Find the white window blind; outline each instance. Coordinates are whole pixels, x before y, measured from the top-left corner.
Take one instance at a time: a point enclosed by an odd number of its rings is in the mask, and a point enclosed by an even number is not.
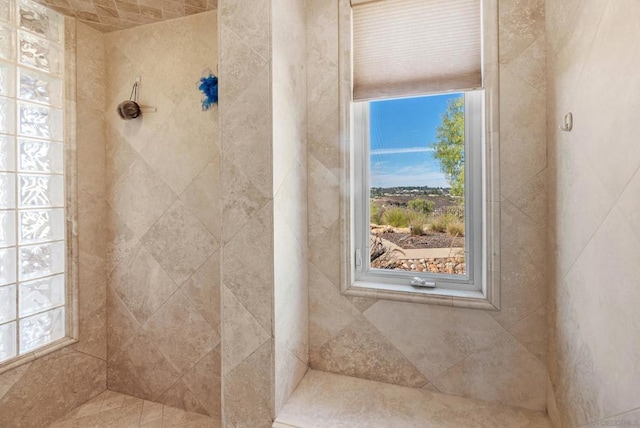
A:
[[[463,91],[482,87],[481,16],[481,0],[352,0],[353,20],[353,81],[354,101],[361,101],[392,97],[411,96],[450,91]]]

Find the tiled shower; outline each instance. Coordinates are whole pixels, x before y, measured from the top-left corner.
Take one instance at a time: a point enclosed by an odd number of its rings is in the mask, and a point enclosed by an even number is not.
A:
[[[78,212],[66,222],[77,264],[68,271],[78,276],[74,294],[66,297],[75,304],[76,343],[12,366],[0,366],[0,427],[44,427],[91,399],[125,402],[117,393],[211,417],[215,427],[268,427],[281,412],[303,378],[316,379],[322,371],[411,389],[393,396],[436,393],[498,405],[551,420],[555,428],[638,422],[640,370],[637,366],[640,272],[635,262],[640,256],[640,152],[632,131],[639,80],[634,75],[640,52],[637,3],[633,0],[498,0],[499,44],[500,102],[499,130],[501,187],[491,201],[501,210],[501,303],[499,311],[405,302],[341,294],[343,222],[341,184],[344,176],[342,128],[348,117],[339,100],[351,83],[343,62],[349,0],[255,0],[183,1],[59,1],[46,1],[65,15],[63,55],[65,68],[65,150],[76,166],[66,170]],[[220,78],[220,104],[204,112],[197,83],[207,68]],[[142,120],[122,121],[116,111],[138,78]],[[568,111],[576,118],[573,132],[563,132],[557,126]],[[305,385],[297,399],[314,391]]]

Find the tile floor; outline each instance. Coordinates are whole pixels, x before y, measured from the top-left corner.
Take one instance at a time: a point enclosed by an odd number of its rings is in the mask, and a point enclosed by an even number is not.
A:
[[[105,427],[120,428],[167,428],[171,427],[190,428],[220,428],[220,420],[193,413],[186,412],[182,410],[111,391],[106,391],[76,409],[75,409],[59,420],[50,425],[49,428],[101,428]]]
[[[544,413],[459,397],[450,396],[428,391],[392,385],[310,370],[290,399],[280,412],[273,428],[397,428],[439,427],[446,428],[551,428],[551,424]]]

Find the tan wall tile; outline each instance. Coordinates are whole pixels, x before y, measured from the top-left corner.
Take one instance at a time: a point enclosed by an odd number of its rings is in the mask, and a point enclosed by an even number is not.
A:
[[[361,318],[354,321],[332,338],[319,349],[311,348],[310,357],[311,367],[315,369],[325,371],[387,383],[418,388],[424,386],[429,380],[386,338],[372,324]]]
[[[508,333],[504,333],[492,343],[486,347],[474,353],[456,365],[441,376],[433,381],[438,390],[446,394],[457,395],[469,397],[481,397],[485,400],[541,411],[546,410],[546,371],[545,364],[533,355],[512,336]]]
[[[299,359],[285,348],[276,344],[275,351],[275,377],[276,381],[275,390],[275,403],[276,415],[286,403],[307,372],[308,368],[308,363],[304,362]]]
[[[245,225],[238,232],[231,240],[225,244],[222,259],[223,280],[225,285],[260,324],[265,331],[271,335],[273,330],[273,269],[273,203],[269,202]]]
[[[159,402],[175,408],[184,409],[187,411],[202,414],[207,414],[207,411],[184,383],[181,379],[156,400]]]
[[[207,228],[210,233],[219,241],[221,240],[221,222],[220,218],[221,206],[221,166],[219,153],[216,153],[212,159],[179,197],[190,210]]]
[[[184,294],[196,308],[200,314],[204,317],[216,333],[220,333],[220,287],[212,286],[218,282],[220,277],[220,256],[218,252],[215,252],[202,265],[181,287]]]
[[[219,247],[218,241],[212,236],[201,222],[178,200],[170,208],[166,210],[162,217],[149,229],[142,239],[143,244],[178,286],[182,285]]]
[[[433,380],[460,361],[490,344],[504,331],[487,313],[475,310],[437,306],[422,307],[414,304],[381,300],[363,314],[396,347],[413,362],[426,377]]]
[[[144,324],[143,329],[147,332],[154,343],[176,370],[181,373],[186,373],[199,361],[219,344],[220,338],[217,334],[184,295],[179,290]]]
[[[220,343],[220,255],[219,251],[220,219],[220,153],[217,107],[205,112],[201,108],[201,96],[196,85],[206,67],[215,71],[217,63],[217,13],[208,12],[181,19],[142,26],[106,35],[107,81],[107,182],[109,206],[107,222],[109,272],[109,386],[116,390],[206,414],[220,414],[220,366],[219,358],[203,363]],[[140,103],[158,108],[156,113],[145,111],[140,120],[124,122],[114,113],[116,104],[128,98],[135,76],[141,76]],[[162,12],[184,10],[184,4],[161,3]],[[144,16],[146,4],[140,4],[140,11]],[[197,379],[192,374],[199,368]]]
[[[221,165],[221,183],[223,191],[221,193],[222,215],[222,223],[224,226],[221,231],[222,239],[226,243],[242,230],[253,216],[266,205],[269,200],[267,196],[263,195],[247,176],[230,161],[223,158]]]
[[[37,426],[45,426],[99,393],[106,389],[106,361],[66,348],[38,359],[26,367],[22,375],[0,400],[0,425],[4,427]],[[8,376],[7,372],[2,375],[4,382],[4,377]],[[32,410],[37,407],[37,411]]]
[[[220,2],[221,34],[221,75],[225,82],[220,94],[221,157],[222,171],[221,179],[223,260],[221,270],[224,283],[222,336],[223,358],[224,419],[232,426],[270,426],[277,400],[281,406],[304,374],[308,358],[307,307],[307,249],[306,68],[306,37],[305,6],[303,2],[261,0],[257,2],[230,1]],[[251,377],[246,373],[256,358],[264,358],[257,391],[248,391]],[[274,340],[281,348],[281,353],[273,353]]]
[[[253,185],[265,196],[272,197],[273,193],[273,172],[272,162],[267,160],[272,159],[272,118],[270,100],[270,67],[264,66],[259,71],[254,73],[244,89],[222,112],[223,125],[221,135],[222,140],[233,144],[223,144],[223,157],[229,160],[243,173],[247,176]]]
[[[182,380],[192,393],[196,399],[200,402],[210,416],[220,418],[221,414],[221,345],[219,345],[204,357],[187,373],[183,376]]]
[[[638,3],[631,1],[592,1],[588,2],[547,0],[547,44],[548,54],[547,85],[549,89],[548,138],[552,172],[549,187],[551,209],[549,213],[550,240],[557,255],[553,272],[549,309],[551,336],[549,352],[550,392],[555,397],[554,418],[567,426],[594,426],[637,422],[638,416],[632,412],[640,405],[637,388],[640,370],[636,361],[640,342],[634,328],[640,321],[637,309],[638,257],[640,245],[637,223],[637,180],[640,157],[632,116],[638,100],[632,95],[640,85],[637,76],[639,45],[631,35],[638,31],[637,22],[631,17],[638,13]],[[558,126],[563,115],[573,111],[575,127],[571,133],[559,131]]]
[[[108,366],[108,384],[110,390],[126,393],[143,399],[156,400],[163,394],[182,376],[167,360],[155,344],[151,336],[143,330],[139,329],[122,347],[109,355]]]
[[[226,426],[248,426],[258,428],[270,428],[274,418],[273,375],[274,366],[273,341],[268,339],[252,354],[226,375],[223,384],[223,392],[225,399],[224,420]]]
[[[240,36],[245,43],[265,60],[269,60],[271,52],[270,35],[270,27],[264,24],[270,21],[270,0],[238,0],[233,2],[229,1],[220,2],[220,14],[221,24],[227,27],[237,35]]]
[[[225,287],[222,288],[223,320],[222,351],[224,364],[223,373],[227,373],[233,369],[257,349],[270,338],[270,332],[266,331],[241,303],[232,292]]]

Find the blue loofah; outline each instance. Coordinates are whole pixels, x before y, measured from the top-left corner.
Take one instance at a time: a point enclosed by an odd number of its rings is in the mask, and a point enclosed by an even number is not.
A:
[[[206,111],[210,109],[212,105],[218,103],[218,78],[210,72],[209,75],[205,76],[200,79],[199,89],[204,95],[202,102],[202,110]]]

